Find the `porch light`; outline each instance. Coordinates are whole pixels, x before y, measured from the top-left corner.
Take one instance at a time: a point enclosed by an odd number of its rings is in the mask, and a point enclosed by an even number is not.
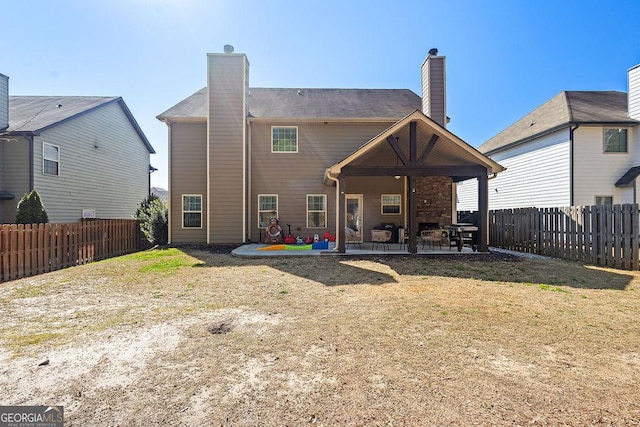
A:
[[[401,177],[402,176],[396,175],[393,177],[397,180],[399,180]]]

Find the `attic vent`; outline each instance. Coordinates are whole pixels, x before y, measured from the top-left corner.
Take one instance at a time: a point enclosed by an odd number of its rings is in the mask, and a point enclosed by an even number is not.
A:
[[[224,53],[229,54],[234,52],[234,47],[231,45],[227,45],[229,44],[225,45],[224,46]]]

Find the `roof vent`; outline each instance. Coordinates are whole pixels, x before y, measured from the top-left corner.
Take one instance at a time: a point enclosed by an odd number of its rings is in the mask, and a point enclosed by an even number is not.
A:
[[[229,44],[225,45],[224,46],[224,53],[229,54],[234,52],[234,47],[231,45],[227,45]]]
[[[429,56],[437,56],[438,54],[438,50],[437,48],[433,48],[429,50],[428,53]]]

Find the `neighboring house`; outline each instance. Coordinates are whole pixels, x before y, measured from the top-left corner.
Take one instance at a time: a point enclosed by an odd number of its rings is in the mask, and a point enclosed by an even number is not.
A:
[[[8,96],[8,100],[8,120],[4,130],[0,120],[0,223],[10,223],[15,221],[17,203],[23,195],[35,188],[40,194],[50,222],[62,223],[79,221],[83,216],[112,219],[133,217],[138,204],[149,194],[149,156],[155,152],[121,97],[51,96]],[[0,98],[0,114],[4,103]]]
[[[487,177],[503,170],[500,166],[446,130],[445,58],[432,49],[422,66],[423,99],[408,89],[351,89],[251,88],[249,84],[249,64],[245,54],[233,54],[231,46],[225,46],[225,54],[208,54],[208,85],[159,115],[158,119],[167,123],[169,132],[169,179],[170,241],[174,243],[231,244],[263,241],[265,228],[271,217],[277,218],[285,232],[301,236],[337,234],[339,251],[345,252],[345,228],[354,229],[361,240],[369,241],[371,229],[390,223],[417,232],[409,234],[409,252],[416,252],[416,234],[420,229],[444,227],[455,221],[455,183],[467,179],[480,179],[479,200],[486,201]],[[480,250],[487,250],[484,230],[481,234]]]
[[[639,199],[635,181],[640,172],[640,65],[628,70],[629,93],[606,91],[563,91],[479,147],[479,151],[506,167],[506,171],[489,181],[489,209],[529,207],[555,207],[580,205],[636,203]],[[477,191],[473,182],[465,182],[458,188],[459,210],[474,210],[478,207],[473,194]]]
[[[150,190],[150,194],[157,196],[162,202],[167,203],[168,201],[168,190],[162,188],[156,187],[151,187]]]

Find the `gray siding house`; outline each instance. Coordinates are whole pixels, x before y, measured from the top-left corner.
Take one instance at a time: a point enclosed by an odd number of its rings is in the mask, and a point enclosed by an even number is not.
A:
[[[62,223],[79,221],[84,215],[107,219],[132,218],[138,204],[149,192],[149,156],[155,152],[121,97],[49,96],[8,96],[8,127],[0,130],[0,223],[10,223],[15,221],[17,203],[22,196],[35,188],[40,194],[51,222]]]
[[[175,243],[234,244],[263,241],[269,218],[277,218],[284,231],[299,236],[322,236],[326,232],[337,235],[338,251],[345,251],[345,231],[347,227],[356,231],[360,240],[369,241],[371,229],[390,223],[417,232],[422,228],[447,226],[455,221],[456,182],[475,178],[481,183],[477,198],[486,201],[487,177],[501,171],[502,167],[461,140],[446,129],[445,58],[432,49],[422,66],[424,99],[407,89],[350,89],[254,88],[249,86],[249,63],[246,55],[232,53],[232,48],[221,54],[208,54],[208,85],[156,117],[168,125],[169,159],[170,242]],[[409,252],[416,252],[416,233],[409,233]],[[486,250],[486,238],[481,234],[480,250]]]
[[[489,209],[499,209],[529,207],[555,207],[580,205],[636,203],[639,199],[636,179],[640,172],[640,66],[628,70],[629,92],[597,91],[563,91],[480,146],[479,151],[506,167],[506,171],[489,182]],[[474,195],[477,190],[474,182],[464,182],[458,188],[459,210],[477,210],[477,202]]]

